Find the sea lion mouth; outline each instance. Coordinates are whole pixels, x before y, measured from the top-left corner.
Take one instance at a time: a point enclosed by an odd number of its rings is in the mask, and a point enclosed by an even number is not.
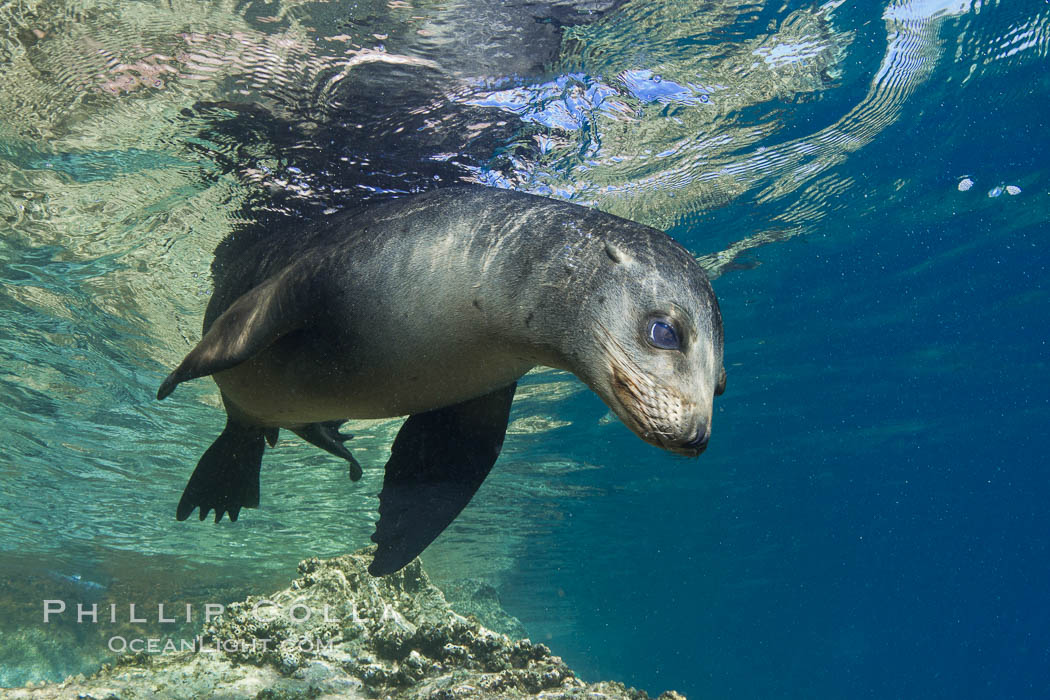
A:
[[[627,377],[614,366],[611,369],[613,395],[614,395],[621,411],[616,411],[627,426],[634,432],[648,442],[655,442],[649,431],[646,430],[634,416],[634,412],[630,407],[638,404],[637,394],[634,388],[634,383],[629,381]]]
[[[700,440],[695,438],[685,443],[675,436],[670,427],[680,416],[683,402],[667,402],[664,398],[667,392],[661,390],[646,376],[624,372],[614,364],[610,366],[612,392],[621,410],[616,412],[630,429],[647,442],[663,449],[687,456],[698,456],[706,446],[706,439]]]
[[[685,443],[681,446],[684,449],[692,451],[693,456],[697,456],[705,451],[708,445],[710,436],[709,431],[705,430],[700,432],[691,440]]]

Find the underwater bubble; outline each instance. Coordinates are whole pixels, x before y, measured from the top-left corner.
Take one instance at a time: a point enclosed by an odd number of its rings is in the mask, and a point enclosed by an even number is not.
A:
[[[958,191],[963,192],[968,191],[974,184],[973,180],[967,177],[961,180],[958,184]]]
[[[1009,195],[1013,196],[1021,193],[1021,188],[1015,185],[1009,185],[1004,189]]]
[[[1004,192],[1004,188],[1000,186],[997,186],[989,190],[987,197],[992,198],[998,197]]]

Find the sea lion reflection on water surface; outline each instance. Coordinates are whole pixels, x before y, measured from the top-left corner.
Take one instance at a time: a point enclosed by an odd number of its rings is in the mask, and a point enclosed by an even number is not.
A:
[[[680,455],[697,456],[710,437],[713,398],[724,390],[723,329],[717,302],[705,273],[686,250],[661,231],[580,206],[515,192],[481,187],[454,187],[397,200],[335,217],[307,231],[281,231],[228,249],[214,271],[216,289],[205,314],[203,339],[161,385],[157,398],[165,398],[183,381],[212,374],[229,417],[224,431],[200,459],[177,508],[180,521],[199,508],[201,520],[213,509],[216,521],[259,505],[259,474],[265,443],[275,445],[280,427],[349,462],[354,481],[362,474],[338,429],[345,420],[409,416],[394,441],[386,468],[374,540],[378,546],[370,571],[378,576],[399,570],[430,544],[468,503],[500,454],[517,379],[539,365],[569,370],[589,386],[643,440]]]

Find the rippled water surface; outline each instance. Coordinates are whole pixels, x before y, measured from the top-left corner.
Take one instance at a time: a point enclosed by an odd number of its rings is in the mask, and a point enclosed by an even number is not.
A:
[[[174,521],[174,506],[194,463],[223,423],[214,385],[194,381],[164,403],[154,401],[157,385],[199,338],[213,249],[231,231],[265,225],[296,226],[353,206],[466,180],[575,201],[662,228],[695,253],[715,279],[726,327],[727,392],[717,400],[712,445],[698,461],[678,459],[639,442],[573,377],[549,370],[528,376],[516,402],[504,455],[470,507],[423,557],[439,584],[475,577],[495,584],[507,609],[588,679],[611,678],[655,692],[673,688],[695,697],[1044,697],[1050,690],[1050,547],[1046,481],[1048,258],[1050,227],[1050,6],[1043,1],[918,0],[876,3],[614,2],[533,4],[459,0],[402,2],[55,2],[0,3],[0,398],[5,439],[0,464],[0,686],[63,677],[99,663],[113,628],[41,624],[42,599],[199,602],[282,585],[302,557],[334,555],[368,543],[394,421],[352,426],[365,477],[355,485],[333,458],[288,439],[265,457],[262,507],[224,524]]]

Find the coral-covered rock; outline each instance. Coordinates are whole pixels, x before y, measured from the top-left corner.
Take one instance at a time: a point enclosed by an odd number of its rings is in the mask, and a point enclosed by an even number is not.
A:
[[[432,585],[417,559],[398,573],[377,579],[366,572],[372,554],[370,548],[328,560],[309,559],[299,563],[299,577],[287,588],[267,596],[253,596],[233,604],[201,631],[195,650],[153,655],[128,655],[90,677],[11,690],[7,698],[87,698],[108,699],[225,697],[265,700],[300,698],[385,698],[441,700],[542,697],[546,699],[591,697],[647,699],[647,694],[615,683],[584,684],[546,645],[513,640],[451,610],[441,591]],[[677,700],[683,696],[670,692],[660,698]]]

